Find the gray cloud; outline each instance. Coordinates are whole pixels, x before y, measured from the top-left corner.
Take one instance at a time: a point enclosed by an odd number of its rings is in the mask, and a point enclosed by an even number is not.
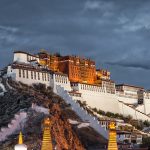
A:
[[[150,65],[147,64],[150,64],[150,61],[138,62],[139,61],[135,62],[121,61],[117,61],[119,62],[107,62],[107,64],[112,65],[116,65],[124,67],[137,68],[145,69],[146,70],[150,70]]]
[[[149,50],[150,44],[149,40],[150,36],[150,10],[149,8],[150,4],[149,0],[99,0],[43,0],[45,1],[37,0],[17,0],[13,1],[7,0],[0,0],[0,51],[2,54],[0,57],[1,62],[0,67],[2,67],[9,63],[12,59],[13,50],[16,49],[24,50],[35,53],[42,48],[48,49],[51,52],[60,52],[64,54],[76,54],[82,56],[89,57],[97,61],[97,67],[105,67],[112,72],[112,78],[119,82],[127,82],[133,84],[140,84],[148,88],[149,86],[149,60],[150,54]],[[145,73],[144,78],[140,78],[140,81],[135,78],[131,80],[127,73],[133,76],[141,75],[141,71]]]

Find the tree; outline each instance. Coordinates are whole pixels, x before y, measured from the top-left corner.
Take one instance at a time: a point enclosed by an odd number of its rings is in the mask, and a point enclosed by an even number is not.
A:
[[[146,120],[143,122],[144,126],[149,127],[150,126],[150,122],[147,120]]]

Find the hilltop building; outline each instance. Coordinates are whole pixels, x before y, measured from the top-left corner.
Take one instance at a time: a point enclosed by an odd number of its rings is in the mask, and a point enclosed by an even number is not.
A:
[[[53,91],[58,94],[64,94],[68,94],[70,96],[68,100],[72,99],[76,101],[76,100],[85,101],[87,105],[92,108],[96,108],[108,112],[118,113],[126,116],[131,115],[135,120],[139,119],[143,120],[150,120],[150,91],[146,91],[144,88],[131,85],[123,84],[116,85],[114,81],[111,80],[110,73],[109,71],[101,69],[96,69],[95,62],[89,59],[83,58],[76,56],[62,56],[58,54],[48,54],[47,52],[43,51],[35,55],[20,51],[16,51],[14,54],[14,59],[12,63],[7,68],[7,76],[8,76],[17,81],[19,81],[29,85],[33,84],[42,83],[53,88]],[[60,93],[58,92],[59,87],[63,88],[64,92]]]
[[[48,66],[46,67],[53,71],[57,71],[60,69],[58,67],[59,63],[59,59],[58,55],[54,54],[49,55],[51,54],[49,54],[45,51],[41,51],[38,55],[40,59],[38,60],[40,60],[39,63],[43,66]]]
[[[96,71],[96,75],[97,79],[96,80],[98,83],[101,82],[101,79],[108,80],[110,80],[110,72],[107,70],[101,69],[97,69]]]
[[[137,103],[142,104],[143,102],[144,97],[143,93],[144,89],[145,88],[136,86],[124,84],[119,84],[117,85],[116,86],[116,92],[121,99],[123,98],[121,97],[125,98],[124,103],[133,104],[135,103],[136,105]],[[126,98],[130,98],[128,102]]]
[[[46,66],[53,71],[61,72],[68,75],[70,81],[73,82],[80,82],[90,84],[94,84],[96,80],[96,71],[95,62],[89,59],[79,58],[81,57],[75,56],[61,56],[57,54],[49,54],[45,52],[40,52],[42,53],[39,53],[40,64]]]

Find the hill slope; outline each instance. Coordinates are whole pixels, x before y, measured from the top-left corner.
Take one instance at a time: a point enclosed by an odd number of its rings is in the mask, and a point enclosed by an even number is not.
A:
[[[52,128],[51,132],[53,141],[53,147],[57,145],[61,149],[66,149],[70,150],[77,149],[75,150],[103,148],[107,143],[107,142],[102,136],[97,133],[90,127],[83,127],[79,128],[78,124],[70,124],[68,120],[70,119],[82,123],[82,121],[75,113],[68,104],[65,103],[63,99],[54,93],[50,87],[46,89],[44,85],[40,84],[38,85],[28,86],[24,84],[12,81],[11,79],[3,78],[1,76],[1,84],[4,86],[5,90],[2,87],[0,93],[5,93],[0,96],[0,128],[9,126],[8,125],[14,117],[15,114],[21,110],[27,113],[27,118],[22,128],[24,136],[24,143],[28,145],[28,149],[33,149],[40,150],[42,137],[42,124],[43,120],[47,115],[43,113],[35,111],[31,109],[33,103],[41,107],[49,109],[49,116],[52,122]],[[17,143],[16,139],[19,131],[17,131],[7,138],[9,139],[3,142],[2,143],[0,149],[4,150],[9,148],[13,150],[13,146]]]

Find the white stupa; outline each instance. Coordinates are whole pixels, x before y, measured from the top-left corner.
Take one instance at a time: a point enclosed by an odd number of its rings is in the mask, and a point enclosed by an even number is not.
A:
[[[20,132],[19,136],[19,140],[17,145],[15,145],[14,150],[27,150],[27,146],[24,144],[23,143],[22,133]]]

